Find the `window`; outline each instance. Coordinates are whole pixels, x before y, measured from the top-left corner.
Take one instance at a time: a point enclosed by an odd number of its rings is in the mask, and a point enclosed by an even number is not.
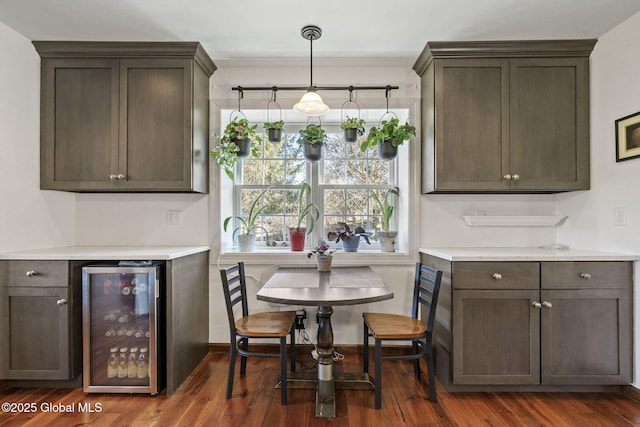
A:
[[[283,111],[285,126],[281,143],[270,143],[264,134],[259,156],[242,159],[237,163],[233,189],[233,216],[246,216],[251,205],[261,192],[267,189],[261,204],[265,208],[260,216],[256,247],[277,247],[288,246],[288,227],[297,226],[297,196],[300,183],[307,182],[312,188],[312,201],[320,209],[320,217],[314,228],[313,234],[307,237],[306,243],[309,247],[326,237],[326,233],[339,222],[346,222],[350,227],[361,226],[372,234],[370,247],[361,243],[361,249],[375,249],[379,246],[376,232],[381,230],[381,214],[375,203],[369,197],[372,191],[384,191],[391,187],[398,186],[397,158],[390,161],[377,158],[377,150],[360,151],[361,140],[353,143],[345,142],[340,128],[341,112],[332,111],[320,119],[311,117],[307,122],[294,112]],[[301,147],[298,143],[298,131],[308,124],[321,124],[327,133],[328,140],[323,147],[323,158],[316,163],[309,162],[304,158]],[[366,130],[377,125],[386,110],[361,110],[360,115],[367,118]],[[260,129],[266,120],[267,110],[249,110],[243,112],[251,123],[257,123]],[[221,110],[221,129],[225,127],[234,113],[229,110]],[[409,110],[393,110],[402,122],[406,119]],[[391,228],[397,229],[395,223],[397,216],[393,214]],[[230,240],[233,233],[227,233]],[[241,224],[237,223],[231,230]]]

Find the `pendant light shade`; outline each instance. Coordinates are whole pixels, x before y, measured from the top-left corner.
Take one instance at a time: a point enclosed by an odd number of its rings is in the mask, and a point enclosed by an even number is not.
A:
[[[304,94],[299,102],[294,105],[293,108],[296,111],[307,116],[320,116],[326,113],[330,109],[322,100],[319,94],[312,90],[310,90]]]
[[[294,105],[293,109],[298,112],[307,116],[320,116],[326,113],[329,109],[320,96],[315,90],[313,83],[313,40],[320,38],[322,32],[320,28],[313,25],[302,27],[301,34],[304,39],[310,40],[310,83],[308,91],[304,94],[299,102]]]

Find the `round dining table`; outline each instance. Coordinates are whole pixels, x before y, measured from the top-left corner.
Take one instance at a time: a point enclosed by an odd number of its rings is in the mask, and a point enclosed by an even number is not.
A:
[[[280,267],[256,294],[258,300],[289,305],[318,306],[317,361],[317,382],[316,417],[335,417],[335,399],[336,377],[333,371],[334,352],[333,343],[333,331],[331,320],[334,306],[344,306],[377,302],[393,298],[393,293],[370,267],[332,267],[331,272],[319,272],[316,268],[302,267]],[[350,382],[368,381],[368,375],[362,373],[362,377],[349,376]],[[296,373],[292,373],[290,380],[296,381]]]

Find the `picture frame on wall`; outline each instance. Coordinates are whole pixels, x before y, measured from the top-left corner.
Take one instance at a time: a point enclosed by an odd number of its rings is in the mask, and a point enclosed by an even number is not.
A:
[[[627,160],[634,158],[640,157],[640,112],[638,112],[619,119],[615,121],[616,145],[616,162]]]

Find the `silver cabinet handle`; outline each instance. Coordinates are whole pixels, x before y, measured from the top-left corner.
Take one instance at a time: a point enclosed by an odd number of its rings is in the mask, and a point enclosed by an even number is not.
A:
[[[504,180],[510,180],[512,179],[512,175],[508,174],[505,174],[503,177]]]
[[[552,308],[552,303],[548,302],[549,301],[545,301],[542,303],[542,307],[547,308]]]
[[[59,306],[62,306],[67,304],[67,300],[63,298],[58,300],[57,300],[56,304]]]
[[[32,270],[26,272],[26,276],[29,277],[37,276],[39,272]]]
[[[532,305],[533,308],[540,309],[542,306],[542,304],[536,301],[533,301],[531,305]]]
[[[118,175],[114,174],[111,174],[109,177],[109,179],[113,181],[113,180],[117,180],[118,179]]]
[[[592,278],[590,277],[592,277],[590,273],[581,273],[580,272],[579,277],[585,280],[588,280]]]
[[[117,177],[118,180],[125,180],[126,176],[123,174],[118,174]]]
[[[517,181],[521,178],[520,177],[518,174],[513,174],[512,176],[512,180]]]
[[[502,279],[502,275],[499,273],[493,273],[492,276],[492,278],[496,280],[500,280]]]

